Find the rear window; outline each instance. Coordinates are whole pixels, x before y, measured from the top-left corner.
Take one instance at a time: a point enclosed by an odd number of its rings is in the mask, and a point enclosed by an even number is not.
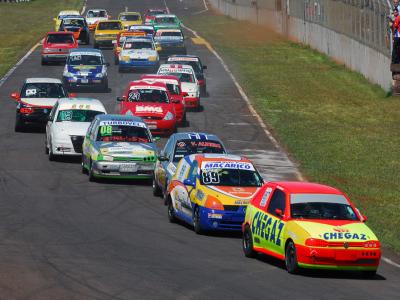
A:
[[[140,16],[141,15],[133,14],[128,14],[126,15],[121,15],[120,18],[121,21],[139,21],[141,19]]]
[[[100,11],[88,11],[87,16],[89,18],[102,17],[106,17],[107,15],[106,11],[102,10]]]
[[[121,24],[118,22],[102,22],[98,24],[98,29],[101,30],[121,30]]]
[[[53,35],[48,35],[47,38],[46,42],[49,43],[58,43],[62,44],[65,43],[70,44],[74,43],[74,39],[72,34],[51,34]]]

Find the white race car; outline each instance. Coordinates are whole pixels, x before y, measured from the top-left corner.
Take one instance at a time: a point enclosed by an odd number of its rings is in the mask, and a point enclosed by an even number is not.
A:
[[[127,70],[134,70],[140,68],[150,68],[156,70],[159,64],[159,58],[153,38],[141,37],[127,37],[124,42],[122,49],[119,55],[119,71],[121,72]]]
[[[86,98],[74,98],[72,99],[60,99],[54,106],[49,116],[48,122],[46,126],[46,134],[45,149],[51,161],[60,155],[78,156],[82,155],[82,144],[89,126],[96,115],[101,114],[107,114],[104,106],[99,100]]]
[[[88,25],[90,30],[94,30],[95,29],[98,22],[101,21],[105,21],[109,19],[110,17],[105,9],[91,9],[87,11],[86,16],[86,21]]]
[[[200,109],[200,91],[199,84],[192,66],[188,65],[174,64],[162,64],[159,68],[157,74],[172,75],[176,76],[180,79],[181,83],[182,91],[188,94],[184,99],[185,107],[190,108]]]

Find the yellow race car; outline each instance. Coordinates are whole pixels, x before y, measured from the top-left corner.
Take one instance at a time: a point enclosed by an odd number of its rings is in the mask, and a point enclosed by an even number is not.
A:
[[[127,30],[128,30],[130,26],[135,25],[141,25],[142,23],[142,18],[140,13],[138,12],[123,12],[119,14],[118,19],[122,24],[124,29]]]
[[[65,11],[60,11],[57,17],[53,19],[55,23],[55,31],[58,31],[63,18],[71,16],[80,16],[80,14],[78,11],[74,10],[63,10]]]
[[[97,24],[94,35],[94,48],[98,48],[102,46],[111,47],[117,42],[117,37],[119,33],[123,30],[122,24],[120,21],[116,20],[110,20],[108,21],[101,21]]]

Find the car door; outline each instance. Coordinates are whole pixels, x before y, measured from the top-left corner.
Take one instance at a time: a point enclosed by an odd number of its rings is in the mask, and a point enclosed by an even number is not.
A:
[[[193,215],[193,204],[196,193],[196,188],[198,173],[198,163],[195,159],[190,167],[190,169],[184,181],[183,182],[186,188],[187,194],[185,198],[183,199],[182,204],[182,212],[188,217],[192,217]]]
[[[258,212],[254,214],[252,221],[252,232],[255,246],[263,248],[281,255],[284,246],[283,237],[283,230],[286,222],[284,216],[286,211],[287,201],[287,196],[285,192],[279,188],[269,187],[266,190],[260,202]]]
[[[52,128],[54,125],[56,114],[58,109],[59,103],[57,102],[53,107],[49,115],[48,120],[46,124],[46,147],[49,147],[50,144],[52,139],[51,132]]]
[[[92,139],[94,136],[97,129],[97,123],[98,123],[96,119],[94,119],[88,129],[85,136],[83,144],[82,149],[84,164],[87,164],[91,155],[91,147]]]

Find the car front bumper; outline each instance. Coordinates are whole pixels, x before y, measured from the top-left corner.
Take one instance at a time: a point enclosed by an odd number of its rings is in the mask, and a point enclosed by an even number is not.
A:
[[[66,87],[93,87],[104,86],[107,81],[107,77],[99,78],[94,78],[68,77],[63,77],[63,81]]]
[[[215,231],[242,231],[242,225],[244,221],[245,217],[245,207],[241,206],[237,206],[237,211],[217,210],[211,209],[203,207],[200,207],[200,222],[202,229],[206,230]]]
[[[128,69],[143,68],[154,68],[158,67],[159,61],[140,60],[133,60],[132,59],[128,61],[120,60],[119,59],[119,64],[120,68]]]
[[[115,178],[133,178],[131,179],[140,178],[153,178],[155,163],[149,163],[130,161],[94,161],[93,164],[93,170],[94,176],[98,177]]]

